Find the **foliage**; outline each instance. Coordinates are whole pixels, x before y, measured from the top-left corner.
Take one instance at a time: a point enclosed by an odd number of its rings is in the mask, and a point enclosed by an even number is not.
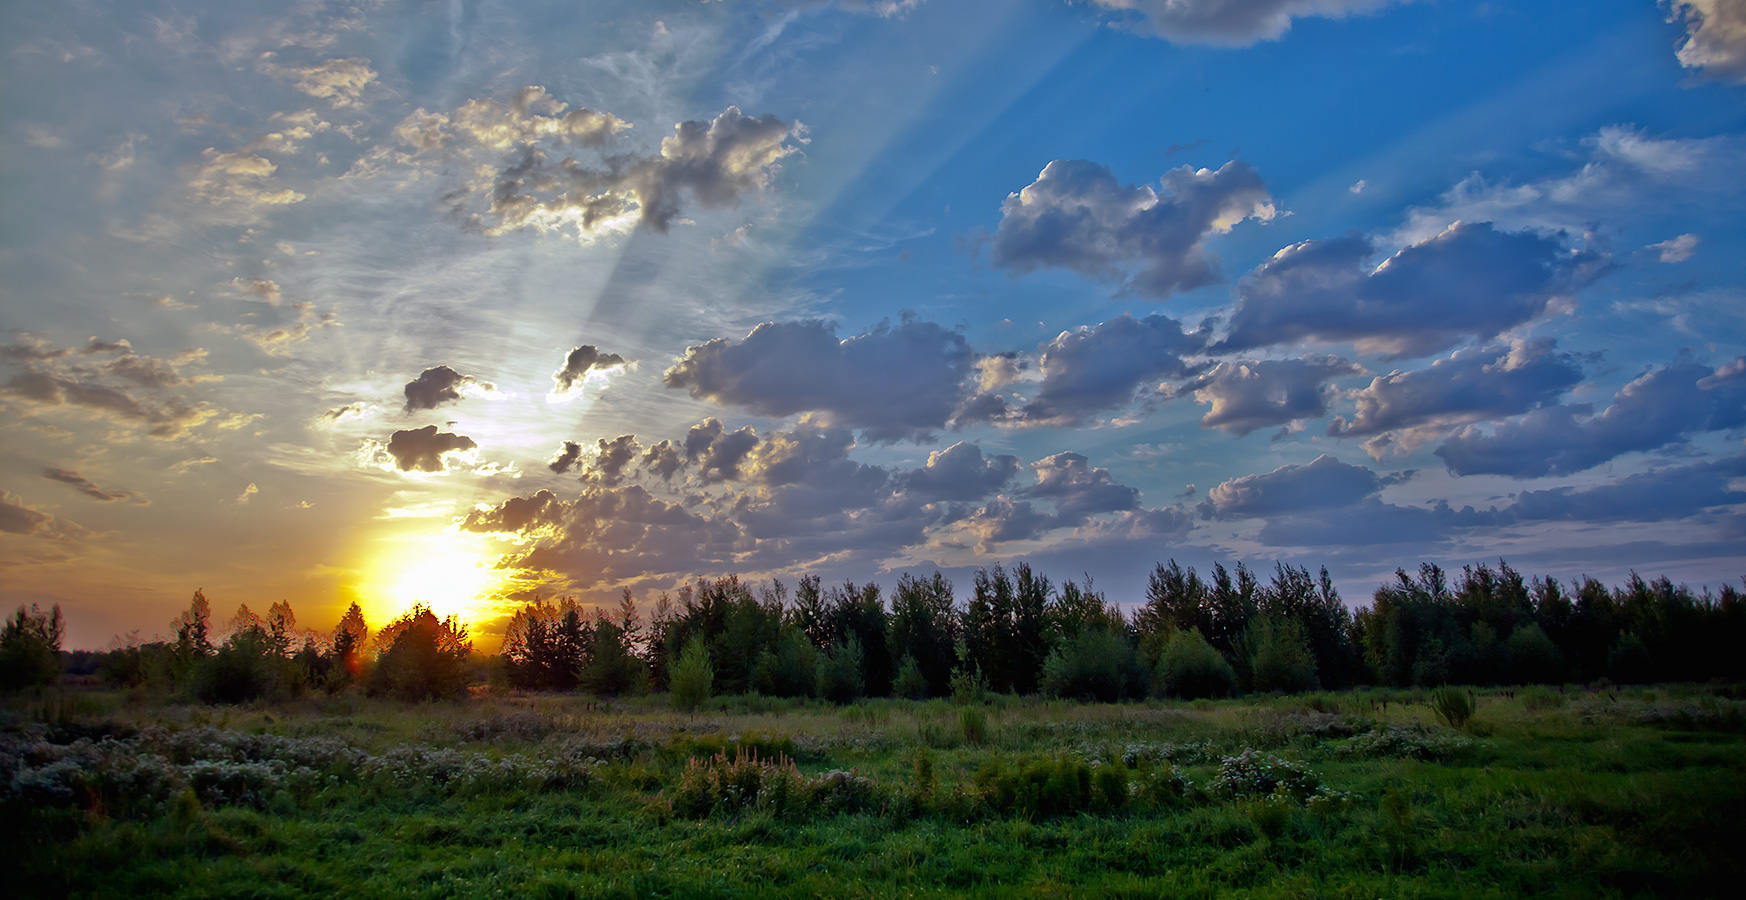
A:
[[[1430,705],[1439,719],[1452,728],[1465,729],[1475,715],[1475,705],[1472,697],[1468,692],[1456,687],[1450,686],[1438,689],[1431,696]]]
[[[894,696],[915,700],[927,699],[929,692],[929,684],[919,665],[913,657],[905,655],[900,662],[893,686]]]
[[[21,605],[0,630],[0,689],[13,690],[28,687],[52,684],[61,672],[60,654],[64,625],[59,604],[46,613],[33,603],[28,611]]]
[[[369,689],[372,694],[389,695],[408,701],[451,698],[462,695],[471,677],[466,665],[472,646],[465,628],[453,617],[441,620],[427,607],[415,604],[408,613],[383,628],[378,635],[379,643],[386,635],[390,641],[371,674]]]
[[[1294,618],[1267,614],[1257,619],[1252,625],[1244,643],[1251,648],[1250,666],[1252,685],[1255,690],[1295,692],[1314,690],[1319,687],[1316,660],[1301,622]]]
[[[817,665],[817,696],[838,704],[848,703],[861,698],[866,692],[862,674],[862,666],[865,655],[858,637],[851,633],[841,642],[825,650],[819,655]]]
[[[1202,637],[1198,629],[1171,632],[1160,656],[1154,680],[1155,686],[1165,695],[1189,699],[1231,696],[1237,691],[1236,675],[1228,661]]]
[[[709,649],[702,639],[694,639],[679,656],[671,675],[671,695],[673,704],[676,708],[687,711],[695,711],[711,697],[714,675]]]
[[[1145,689],[1145,675],[1134,648],[1123,635],[1099,627],[1085,629],[1053,651],[1044,665],[1041,687],[1043,693],[1054,697],[1085,698],[1108,702],[1123,698],[1143,696]]]

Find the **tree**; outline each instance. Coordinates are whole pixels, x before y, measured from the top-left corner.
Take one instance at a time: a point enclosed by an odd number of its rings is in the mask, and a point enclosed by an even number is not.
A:
[[[1257,619],[1250,631],[1247,642],[1252,648],[1251,676],[1255,690],[1295,692],[1315,689],[1319,686],[1315,658],[1302,625],[1298,620],[1286,617],[1264,616]]]
[[[352,602],[333,631],[330,646],[330,655],[333,664],[330,668],[330,686],[354,683],[364,676],[364,650],[368,644],[369,630],[361,609],[356,602]]]
[[[386,694],[408,701],[456,697],[465,691],[469,678],[466,661],[473,648],[465,628],[453,616],[441,620],[424,604],[416,604],[405,615],[383,628],[378,640],[387,635],[392,637],[372,672],[369,686],[371,694]]]
[[[694,711],[710,699],[713,683],[713,668],[708,646],[699,636],[686,645],[673,666],[670,676],[671,686],[671,698],[676,708],[687,711]]]
[[[957,662],[954,646],[958,635],[958,622],[953,610],[953,585],[943,574],[936,570],[931,579],[917,579],[906,573],[901,576],[893,598],[889,640],[892,654],[900,662],[908,658],[925,682],[924,695],[940,696],[949,692],[952,669]]]
[[[60,653],[64,624],[58,603],[47,614],[33,604],[28,611],[21,605],[0,631],[0,688],[13,689],[52,684],[61,673]]]

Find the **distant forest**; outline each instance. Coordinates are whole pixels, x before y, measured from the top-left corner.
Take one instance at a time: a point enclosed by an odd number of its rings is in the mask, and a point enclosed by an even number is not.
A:
[[[1024,564],[979,568],[963,603],[946,577],[902,575],[887,602],[878,584],[823,585],[815,575],[755,588],[733,576],[695,581],[640,612],[627,588],[618,610],[586,610],[573,599],[528,603],[512,615],[501,654],[487,659],[474,652],[464,624],[417,606],[373,633],[355,603],[329,633],[300,629],[288,603],[274,604],[264,618],[243,607],[219,628],[201,591],[171,625],[173,638],[97,651],[61,652],[61,610],[18,609],[0,635],[0,687],[50,683],[64,670],[122,686],[161,688],[207,702],[238,702],[352,688],[409,699],[454,696],[482,681],[501,688],[617,695],[669,690],[680,705],[694,706],[712,695],[749,693],[847,702],[871,696],[980,698],[986,691],[1111,701],[1149,696],[1195,698],[1378,685],[1410,686],[1702,681],[1746,675],[1746,605],[1731,584],[1716,593],[1633,576],[1615,588],[1589,578],[1568,587],[1551,578],[1527,578],[1505,563],[1465,567],[1455,578],[1431,563],[1378,587],[1368,606],[1349,611],[1327,574],[1278,563],[1266,580],[1241,564],[1202,575],[1171,560],[1151,572],[1144,603],[1127,616],[1087,582],[1055,582]]]

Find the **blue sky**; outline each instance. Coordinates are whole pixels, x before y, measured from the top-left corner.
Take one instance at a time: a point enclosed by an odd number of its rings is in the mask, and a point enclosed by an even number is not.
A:
[[[356,598],[378,620],[422,599],[488,629],[508,605],[533,594],[652,598],[693,576],[877,580],[1026,559],[1059,579],[1089,573],[1114,601],[1137,602],[1154,562],[1326,565],[1353,603],[1399,566],[1506,561],[1529,573],[1616,580],[1632,569],[1712,586],[1746,572],[1746,232],[1746,3],[1201,0],[829,2],[8,4],[0,108],[0,600],[63,604],[77,645],[160,631],[198,586],[221,608],[287,599],[318,627]]]

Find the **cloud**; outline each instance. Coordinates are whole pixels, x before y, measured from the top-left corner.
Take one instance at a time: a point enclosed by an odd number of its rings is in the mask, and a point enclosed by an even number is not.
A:
[[[1224,361],[1198,377],[1164,392],[1169,396],[1182,396],[1192,393],[1197,402],[1212,405],[1200,425],[1242,436],[1260,428],[1324,416],[1335,392],[1327,382],[1335,377],[1362,374],[1365,369],[1344,359],[1323,355],[1311,355],[1296,359],[1256,361]]]
[[[216,323],[206,323],[201,327],[211,332],[232,335],[273,356],[289,356],[293,347],[306,341],[315,330],[342,326],[335,311],[318,312],[313,302],[299,301],[289,305],[294,319],[271,325],[246,322],[228,326]]]
[[[959,442],[943,450],[930,452],[925,465],[898,476],[898,483],[906,493],[925,502],[946,501],[976,501],[1000,490],[1015,477],[1019,469],[1019,458],[1008,453],[985,457],[979,445],[968,442]]]
[[[733,432],[726,432],[721,422],[713,416],[689,429],[685,443],[686,460],[697,464],[700,478],[706,482],[738,479],[740,466],[759,440],[751,426],[745,426]]]
[[[105,490],[77,472],[53,467],[46,467],[42,473],[45,478],[67,485],[90,498],[106,503],[123,500],[140,505],[150,505],[150,501],[137,492],[125,490]]]
[[[369,405],[360,401],[328,410],[316,417],[315,424],[325,427],[331,427],[349,419],[362,419],[370,409]]]
[[[1369,239],[1357,236],[1307,241],[1284,248],[1241,280],[1227,338],[1214,349],[1222,352],[1304,341],[1350,341],[1366,352],[1379,352],[1394,358],[1421,356],[1449,348],[1470,335],[1486,339],[1544,316],[1594,278],[1602,260],[1591,252],[1567,250],[1556,240],[1528,232],[1502,232],[1485,223],[1456,223],[1435,237],[1404,248],[1372,269],[1367,264],[1377,249]]]
[[[1739,357],[1717,368],[1686,360],[1648,372],[1623,386],[1607,409],[1591,416],[1587,405],[1551,405],[1538,408],[1515,420],[1499,424],[1489,435],[1473,424],[1459,430],[1435,451],[1452,474],[1496,474],[1521,478],[1578,473],[1630,452],[1653,450],[1695,434],[1746,426],[1746,357]]]
[[[1159,37],[1177,44],[1201,44],[1229,47],[1245,47],[1264,40],[1279,40],[1290,29],[1293,19],[1310,17],[1341,18],[1354,13],[1366,13],[1388,5],[1397,0],[1091,0],[1096,6],[1119,14],[1114,24],[1141,34]]]
[[[1657,252],[1658,260],[1663,263],[1677,263],[1686,261],[1692,256],[1700,241],[1698,235],[1687,233],[1665,241],[1647,245],[1645,249]]]
[[[250,498],[259,493],[259,489],[255,483],[249,482],[246,486],[233,501],[238,504],[245,504],[249,502]]]
[[[1676,55],[1681,65],[1687,68],[1701,69],[1704,76],[1734,83],[1746,83],[1746,3],[1741,0],[1671,0],[1669,22],[1682,20],[1687,34]]]
[[[335,109],[357,105],[365,88],[379,77],[367,58],[330,59],[313,65],[281,67],[271,62],[270,53],[260,67],[262,72],[291,81],[296,89],[309,96],[328,101]]]
[[[444,364],[424,370],[416,379],[404,385],[405,406],[404,411],[407,415],[414,411],[434,409],[445,402],[457,402],[464,396],[477,396],[495,393],[495,385],[480,381],[472,375],[463,375]]]
[[[395,431],[385,448],[397,469],[406,472],[446,473],[448,468],[444,457],[449,454],[466,452],[477,449],[478,444],[469,437],[452,433],[439,433],[437,425],[430,425],[419,429]]]
[[[553,374],[554,387],[549,395],[549,399],[572,398],[580,395],[585,385],[591,382],[601,383],[608,375],[625,370],[629,363],[621,356],[613,353],[604,353],[593,345],[581,345],[568,352],[562,365]]]
[[[557,454],[547,463],[549,469],[555,473],[562,474],[567,472],[579,462],[582,447],[579,442],[564,440]]]
[[[665,482],[669,482],[684,467],[685,461],[670,440],[665,439],[648,447],[639,461],[639,470],[652,472]]]
[[[214,376],[184,376],[172,362],[136,354],[126,340],[104,341],[93,339],[79,355],[67,348],[56,348],[27,337],[0,351],[0,357],[21,369],[0,386],[0,394],[17,398],[42,411],[75,409],[92,412],[120,423],[143,426],[149,436],[162,439],[179,439],[195,428],[215,420],[222,424],[237,421],[209,402],[188,400],[168,392],[165,388],[218,379]],[[199,360],[204,353],[194,350],[181,356],[187,363]],[[110,357],[97,363],[88,360],[97,356]]]
[[[610,442],[598,438],[593,462],[581,469],[583,480],[609,486],[618,484],[627,473],[631,464],[636,460],[641,449],[633,434],[624,434]],[[565,443],[568,451],[569,442]]]
[[[1604,125],[1580,141],[1587,152],[1579,169],[1525,184],[1491,180],[1476,171],[1446,191],[1435,205],[1410,209],[1404,225],[1386,239],[1398,245],[1419,243],[1445,230],[1453,221],[1490,222],[1499,230],[1530,230],[1549,236],[1586,234],[1610,220],[1627,221],[1636,218],[1646,204],[1662,205],[1675,196],[1687,203],[1730,203],[1741,190],[1741,181],[1735,175],[1746,163],[1746,147],[1737,135],[1702,138],[1658,138],[1632,125]]]
[[[734,207],[744,195],[765,191],[783,159],[795,153],[805,140],[805,127],[769,116],[749,117],[732,105],[709,122],[688,121],[677,124],[655,154],[607,153],[606,143],[631,125],[611,114],[582,108],[571,110],[540,87],[530,85],[507,104],[475,99],[449,113],[414,112],[396,128],[396,137],[416,155],[439,155],[462,160],[472,176],[453,197],[459,211],[492,236],[530,227],[541,232],[570,231],[583,243],[640,227],[661,233],[684,221],[684,198],[707,208]]]
[[[691,347],[663,376],[667,387],[686,389],[692,397],[770,417],[783,417],[805,412],[816,413],[831,423],[861,429],[870,440],[887,441],[923,435],[948,424],[970,398],[968,386],[977,376],[977,357],[963,335],[931,322],[907,320],[894,327],[885,323],[869,332],[838,340],[834,324],[817,320],[760,324],[739,343],[722,337]]]
[[[1204,335],[1183,333],[1180,321],[1156,314],[1138,320],[1125,313],[1093,327],[1083,326],[1063,332],[1043,348],[1040,366],[1043,378],[1036,395],[1020,412],[1020,421],[1038,424],[1070,425],[1083,423],[1098,412],[1127,404],[1138,387],[1150,380],[1187,375],[1193,370],[1182,356],[1204,348]]]
[[[1219,281],[1217,259],[1206,252],[1203,241],[1210,235],[1224,233],[1246,218],[1268,221],[1277,214],[1257,170],[1236,159],[1215,170],[1185,166],[1164,173],[1160,192],[1147,185],[1120,185],[1110,167],[1086,160],[1051,161],[1033,183],[1006,198],[1002,205],[1002,219],[991,239],[993,265],[1021,274],[1048,268],[1062,268],[1159,299]]]
[[[1495,513],[1464,507],[1458,511],[1443,501],[1422,507],[1387,504],[1376,498],[1367,498],[1350,506],[1307,511],[1299,514],[1269,519],[1257,533],[1258,541],[1269,546],[1348,547],[1403,543],[1431,543],[1445,541],[1452,529],[1491,526],[1497,522]]]
[[[1649,522],[1684,518],[1710,509],[1746,504],[1746,491],[1737,486],[1746,475],[1746,457],[1735,457],[1629,475],[1611,483],[1582,488],[1566,487],[1523,492],[1500,514],[1512,522],[1561,521],[1592,522],[1624,521]]]
[[[6,533],[39,537],[53,541],[63,541],[93,536],[93,532],[79,525],[33,508],[16,495],[0,488],[0,533]]]
[[[1331,456],[1321,455],[1307,465],[1285,465],[1269,473],[1247,475],[1222,482],[1211,489],[1196,509],[1201,518],[1223,520],[1284,515],[1319,509],[1349,506],[1378,493],[1388,482],[1366,467],[1343,463]]]
[[[1553,402],[1582,379],[1576,355],[1557,352],[1555,339],[1538,337],[1501,346],[1476,346],[1464,348],[1422,370],[1393,372],[1374,378],[1369,385],[1355,393],[1356,415],[1349,421],[1341,416],[1330,423],[1327,434],[1339,437],[1373,437],[1366,445],[1375,459],[1391,444],[1409,451],[1446,433],[1453,426],[1520,414]]]
[[[204,162],[188,184],[196,198],[239,221],[251,220],[261,211],[302,202],[306,198],[305,194],[283,186],[274,178],[278,166],[266,158],[247,150],[221,151],[208,147],[203,154]]]
[[[1090,516],[1110,512],[1122,512],[1139,509],[1140,490],[1115,482],[1107,469],[1090,467],[1088,457],[1067,450],[1032,463],[1031,467],[1036,476],[1036,483],[1021,491],[1024,496],[1048,500],[1054,505],[1060,525],[1073,526],[1081,524]]]

